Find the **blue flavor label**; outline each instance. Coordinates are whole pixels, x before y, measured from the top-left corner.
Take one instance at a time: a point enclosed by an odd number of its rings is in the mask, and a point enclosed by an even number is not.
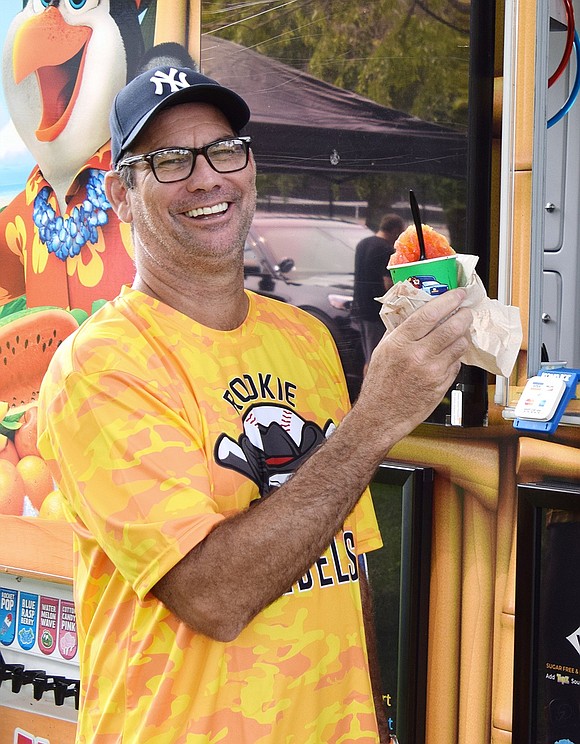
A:
[[[38,615],[38,595],[24,592],[21,592],[18,610],[18,625],[17,636],[20,647],[24,650],[29,650],[33,648],[36,638],[36,631]]]
[[[18,597],[18,591],[0,587],[0,641],[3,645],[8,646],[14,641],[16,629],[16,612]]]

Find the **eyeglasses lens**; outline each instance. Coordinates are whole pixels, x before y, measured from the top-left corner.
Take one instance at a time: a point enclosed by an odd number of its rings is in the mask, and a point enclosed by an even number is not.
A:
[[[169,182],[182,179],[187,178],[192,169],[193,153],[187,150],[165,150],[154,154],[151,160],[151,164],[155,174],[160,181],[165,182]]]
[[[220,141],[198,150],[197,154],[204,156],[214,170],[221,173],[233,172],[245,168],[248,161],[248,152],[247,143],[236,139]],[[167,149],[154,154],[151,159],[151,165],[158,180],[162,182],[171,182],[186,179],[192,173],[196,151],[185,149]]]

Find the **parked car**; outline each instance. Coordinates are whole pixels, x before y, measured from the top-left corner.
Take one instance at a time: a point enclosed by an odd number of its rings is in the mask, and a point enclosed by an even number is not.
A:
[[[416,289],[421,289],[429,294],[434,296],[442,294],[450,289],[448,285],[440,283],[434,276],[428,275],[415,275],[407,279]]]
[[[369,229],[359,224],[341,220],[273,215],[256,213],[245,245],[244,264],[245,286],[249,289],[302,308],[319,319],[328,327],[336,343],[345,371],[350,397],[354,400],[360,389],[364,361],[359,332],[351,316],[353,293],[355,248],[360,240],[372,234]]]

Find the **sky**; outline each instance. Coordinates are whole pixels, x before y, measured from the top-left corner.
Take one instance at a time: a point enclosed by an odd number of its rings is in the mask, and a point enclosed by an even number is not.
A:
[[[13,126],[7,109],[2,85],[0,92],[0,206],[6,203],[8,199],[20,191],[24,186],[26,179],[34,164],[34,160],[21,140]],[[14,17],[22,8],[22,0],[2,0],[2,11],[0,15],[0,38],[3,48],[7,30]]]

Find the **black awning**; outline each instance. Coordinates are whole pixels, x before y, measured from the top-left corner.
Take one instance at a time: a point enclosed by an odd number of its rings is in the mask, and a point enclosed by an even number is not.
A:
[[[339,180],[361,174],[388,172],[412,172],[466,178],[467,139],[465,134],[380,105],[354,93],[328,84],[280,62],[234,43],[212,36],[202,36],[202,72],[241,94],[252,110],[252,119],[244,131],[253,137],[252,147],[260,171],[279,172],[289,171],[312,172]]]

